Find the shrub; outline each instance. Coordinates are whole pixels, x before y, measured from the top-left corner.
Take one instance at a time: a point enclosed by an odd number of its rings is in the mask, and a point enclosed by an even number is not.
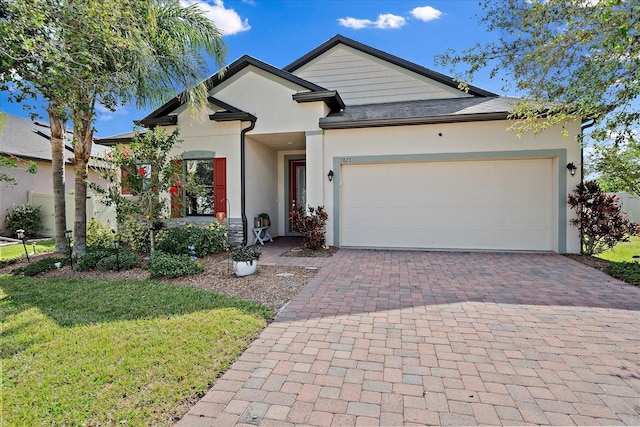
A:
[[[22,204],[23,205],[18,205],[12,209],[8,210],[5,219],[5,228],[8,233],[12,235],[15,235],[16,230],[21,229],[25,230],[25,235],[28,237],[32,237],[37,236],[42,229],[42,216],[40,206],[33,206]]]
[[[88,246],[94,247],[109,248],[113,247],[113,241],[116,237],[114,231],[99,221],[94,218],[91,218],[87,225],[87,229],[86,242]]]
[[[204,228],[191,224],[184,227],[177,227],[163,230],[157,234],[157,241],[156,248],[163,252],[176,255],[188,254],[188,246],[194,245],[197,256],[205,256],[209,254],[219,253],[226,250],[226,229],[216,222]]]
[[[632,285],[640,286],[640,264],[628,262],[616,262],[612,263],[607,267],[606,272],[612,276]]]
[[[2,268],[6,267],[10,265],[16,264],[17,262],[21,260],[21,259],[19,256],[18,258],[6,259],[0,260],[0,268]]]
[[[234,249],[231,253],[231,257],[233,261],[240,262],[249,262],[252,264],[254,260],[259,260],[261,253],[258,247],[245,247],[247,246]]]
[[[139,266],[140,262],[140,257],[131,251],[126,249],[121,249],[116,256],[115,251],[111,251],[110,255],[103,258],[98,261],[95,267],[99,270],[104,271],[116,271],[117,269],[124,270],[135,268]]]
[[[197,274],[204,271],[204,265],[197,261],[192,261],[189,256],[185,254],[177,255],[168,254],[158,250],[157,250],[152,253],[148,268],[150,272],[150,278],[156,278],[163,277],[170,278],[181,277],[181,276]]]
[[[305,208],[299,205],[296,210],[290,213],[290,219],[292,222],[292,231],[301,233],[304,239],[305,246],[310,249],[316,250],[324,246],[325,242],[325,227],[328,216],[322,205],[315,208],[308,206],[309,215],[305,215]]]
[[[147,225],[137,220],[130,220],[125,223],[125,228],[121,235],[120,239],[123,245],[127,246],[136,253],[150,253],[150,231]]]
[[[96,269],[103,271],[113,271],[117,270],[119,261],[119,268],[122,270],[134,268],[140,264],[140,257],[130,250],[121,248],[116,256],[115,249],[96,247],[91,247],[86,253],[78,259],[75,265],[76,271],[86,271]]]
[[[85,254],[78,258],[77,262],[75,264],[75,270],[80,271],[86,271],[91,270],[96,268],[101,259],[108,257],[114,252],[106,248],[100,248],[90,247]]]
[[[580,230],[582,237],[583,252],[590,255],[598,254],[614,247],[617,243],[629,241],[629,237],[640,233],[640,224],[630,222],[625,214],[621,212],[617,197],[608,195],[603,192],[596,181],[589,181],[578,184],[568,198],[568,203],[577,214],[578,218],[572,219],[570,223]]]
[[[12,270],[12,274],[15,275],[34,276],[43,272],[54,269],[57,262],[61,262],[61,265],[65,265],[69,262],[68,258],[47,257],[31,263],[23,267]]]

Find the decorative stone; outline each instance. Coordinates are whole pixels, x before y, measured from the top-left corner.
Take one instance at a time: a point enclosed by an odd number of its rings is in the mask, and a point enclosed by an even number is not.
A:
[[[294,274],[286,272],[284,273],[277,273],[276,276],[279,277],[290,277],[294,276]]]

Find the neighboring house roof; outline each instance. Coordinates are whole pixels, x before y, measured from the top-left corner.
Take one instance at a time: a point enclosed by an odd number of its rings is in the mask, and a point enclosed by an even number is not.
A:
[[[25,159],[51,161],[50,126],[33,121],[29,119],[9,114],[5,114],[6,119],[0,129],[0,153]],[[73,155],[73,150],[70,145],[64,144],[67,151],[65,157]]]
[[[206,83],[208,88],[213,88],[232,77],[245,68],[249,66],[253,66],[266,72],[302,87],[306,96],[298,99],[293,98],[298,102],[324,101],[331,110],[337,110],[344,107],[344,103],[336,91],[331,91],[294,75],[288,72],[273,66],[247,55],[246,54],[232,63],[221,72],[213,75],[207,79]],[[178,96],[163,105],[138,122],[144,126],[167,125],[176,124],[176,116],[168,115],[179,107],[185,102],[182,96]],[[220,101],[215,102],[210,97],[209,101],[223,108]],[[240,110],[234,109],[238,111],[227,111],[231,113],[239,113]]]
[[[371,47],[341,35],[336,35],[324,43],[297,60],[282,69],[282,70],[292,73],[306,64],[325,53],[337,45],[342,44],[406,69],[456,89],[458,89],[458,83],[451,77],[437,72],[380,50]],[[485,97],[497,96],[499,95],[469,84],[467,92],[471,95]]]
[[[143,134],[147,132],[147,129],[144,128],[137,130],[120,134],[118,134],[102,138],[97,138],[94,140],[100,144],[100,145],[108,147],[123,143],[128,143],[132,141],[134,137],[138,134]]]
[[[477,97],[442,99],[410,101],[348,106],[343,111],[331,113],[326,117],[320,119],[320,127],[324,129],[336,129],[436,123],[446,123],[470,121],[497,120],[506,119],[516,100],[512,98],[495,96],[493,97]]]
[[[29,119],[13,115],[5,114],[6,120],[0,130],[0,153],[30,160],[38,160],[51,161],[51,146],[50,142],[51,130],[49,125],[39,122],[35,122]],[[74,156],[72,141],[72,133],[67,130],[65,141],[65,162],[70,163]],[[91,158],[95,159],[105,158],[103,154],[107,147],[97,144],[92,144]]]

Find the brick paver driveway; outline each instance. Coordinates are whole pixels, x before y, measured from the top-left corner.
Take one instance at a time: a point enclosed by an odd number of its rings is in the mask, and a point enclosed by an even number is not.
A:
[[[479,424],[640,425],[640,289],[623,284],[598,271],[556,254],[508,254],[341,250],[331,260],[312,261],[322,266],[315,277],[179,424],[183,426],[248,424],[255,425],[387,425],[418,424],[469,425]]]

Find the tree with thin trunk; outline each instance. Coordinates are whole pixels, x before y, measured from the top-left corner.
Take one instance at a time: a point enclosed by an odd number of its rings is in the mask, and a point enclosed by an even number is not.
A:
[[[65,161],[64,157],[66,133],[64,119],[60,117],[59,111],[52,102],[47,109],[50,127],[50,139],[52,154],[52,170],[54,214],[55,252],[61,253],[68,249],[68,245],[65,234],[66,227],[65,168]]]
[[[64,93],[60,91],[61,83],[57,69],[62,60],[56,44],[57,40],[51,38],[51,21],[55,19],[50,12],[50,8],[44,6],[49,2],[38,0],[27,1],[15,0],[0,0],[0,39],[4,41],[0,46],[0,89],[7,91],[10,101],[25,102],[26,110],[33,110],[34,106],[26,101],[35,99],[39,93],[48,101],[47,110],[51,132],[50,136],[52,160],[52,187],[54,199],[55,252],[64,252],[68,249],[65,233],[66,226],[64,147],[65,136],[65,122],[68,116],[68,110],[63,103]]]
[[[86,214],[87,174],[93,139],[93,124],[97,101],[111,110],[134,99],[139,106],[156,106],[178,93],[185,97],[190,107],[202,110],[206,105],[208,92],[204,80],[208,71],[203,51],[213,56],[220,65],[224,60],[225,48],[218,30],[202,13],[196,5],[182,7],[178,0],[85,0],[80,2],[69,0],[0,0],[0,9],[9,6],[18,22],[0,14],[0,36],[10,36],[8,52],[0,46],[1,74],[5,82],[17,82],[28,93],[38,93],[68,111],[73,127],[75,189],[74,257],[86,253]],[[24,35],[32,31],[39,37],[26,41]],[[51,81],[42,78],[44,62]],[[33,67],[41,72],[32,73]]]
[[[461,89],[481,70],[488,70],[490,77],[501,77],[506,91],[514,91],[522,97],[511,113],[516,131],[538,131],[570,121],[588,120],[592,128],[589,134],[590,141],[597,144],[596,169],[623,184],[628,190],[640,195],[639,177],[640,143],[640,111],[638,107],[640,95],[640,4],[637,0],[483,0],[481,4],[484,10],[479,22],[496,35],[492,41],[474,46],[461,52],[450,50],[437,57],[437,63],[449,66],[458,77]]]

